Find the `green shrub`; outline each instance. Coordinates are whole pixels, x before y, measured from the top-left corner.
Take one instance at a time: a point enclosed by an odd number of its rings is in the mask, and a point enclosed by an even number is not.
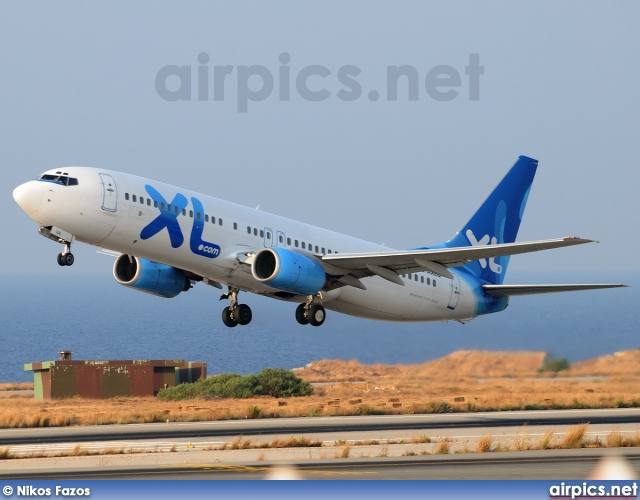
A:
[[[564,370],[570,369],[570,364],[567,358],[557,358],[551,353],[547,353],[543,361],[542,365],[538,371],[541,372],[558,372]]]
[[[312,394],[313,390],[312,385],[296,376],[291,372],[282,368],[273,369],[268,368],[263,370],[256,376],[258,385],[257,390],[259,394],[272,396],[277,398],[281,397],[302,396],[306,396]]]
[[[307,382],[297,377],[289,371],[282,368],[274,369],[268,368],[256,375],[243,376],[238,374],[228,373],[218,375],[190,384],[182,384],[162,390],[158,394],[158,398],[162,400],[178,400],[198,398],[232,398],[239,399],[265,395],[276,397],[307,396],[313,392],[312,386]]]

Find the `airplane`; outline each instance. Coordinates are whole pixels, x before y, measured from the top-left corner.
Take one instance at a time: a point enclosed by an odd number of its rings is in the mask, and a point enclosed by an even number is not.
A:
[[[299,304],[294,316],[301,325],[321,326],[326,319],[326,309],[358,317],[395,322],[457,321],[464,323],[480,315],[504,311],[511,296],[620,287],[624,284],[567,284],[511,285],[503,283],[511,255],[589,243],[595,240],[574,237],[526,242],[515,241],[539,161],[522,155],[472,217],[453,238],[439,245],[397,250],[142,177],[104,169],[76,166],[49,170],[13,190],[14,201],[39,225],[38,233],[65,246],[56,259],[60,267],[74,264],[71,245],[77,241],[100,247],[99,251],[116,257],[112,273],[117,282],[129,288],[166,298],[172,298],[201,282],[226,291],[219,300],[230,300],[221,315],[227,328],[251,323],[252,309],[238,300],[241,290]]]

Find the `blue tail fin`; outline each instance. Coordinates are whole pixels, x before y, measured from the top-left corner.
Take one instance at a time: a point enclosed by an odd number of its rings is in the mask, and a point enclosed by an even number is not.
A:
[[[450,240],[443,244],[447,247],[460,247],[514,242],[516,238],[538,163],[538,161],[521,155],[514,165],[477,211],[458,233]],[[493,284],[502,284],[509,260],[509,256],[487,259],[482,259],[471,262],[463,267],[468,271],[479,278]]]

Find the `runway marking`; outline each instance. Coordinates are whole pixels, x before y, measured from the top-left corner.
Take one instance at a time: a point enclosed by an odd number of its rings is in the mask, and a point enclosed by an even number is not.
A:
[[[274,467],[265,466],[261,467],[240,465],[222,464],[161,464],[157,467],[176,468],[189,468],[206,471],[209,470],[216,470],[238,472],[262,472],[269,473],[274,472]],[[306,474],[325,475],[337,475],[341,476],[352,475],[362,475],[360,474],[374,475],[378,473],[372,472],[353,472],[331,471],[299,469],[296,469],[297,472]]]

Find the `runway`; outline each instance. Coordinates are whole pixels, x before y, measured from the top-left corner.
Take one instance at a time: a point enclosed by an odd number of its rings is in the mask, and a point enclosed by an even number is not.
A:
[[[310,479],[583,479],[590,476],[601,457],[612,454],[625,456],[635,478],[640,474],[640,452],[639,448],[514,451],[496,451],[535,448],[551,432],[558,443],[568,428],[589,422],[584,437],[587,441],[605,443],[613,431],[620,436],[636,436],[640,430],[640,411],[636,409],[614,409],[456,414],[309,418],[102,426],[34,429],[12,429],[0,431],[0,448],[8,449],[15,460],[0,460],[0,479],[31,478],[229,479],[262,479],[278,472],[281,465],[293,466],[298,477]],[[273,443],[292,438],[305,439],[316,446],[275,448]],[[479,439],[490,439],[493,452],[477,453]],[[20,458],[46,455],[88,455],[51,458]]]
[[[137,424],[51,428],[11,429],[0,430],[0,446],[34,443],[105,441],[117,439],[181,439],[199,437],[224,437],[242,435],[287,435],[294,434],[392,431],[396,430],[411,431],[504,427],[575,425],[583,423],[612,425],[640,423],[640,409],[635,408],[587,410],[555,410],[403,415],[350,416],[346,417],[318,417],[214,421],[187,423],[174,422],[150,424]]]

